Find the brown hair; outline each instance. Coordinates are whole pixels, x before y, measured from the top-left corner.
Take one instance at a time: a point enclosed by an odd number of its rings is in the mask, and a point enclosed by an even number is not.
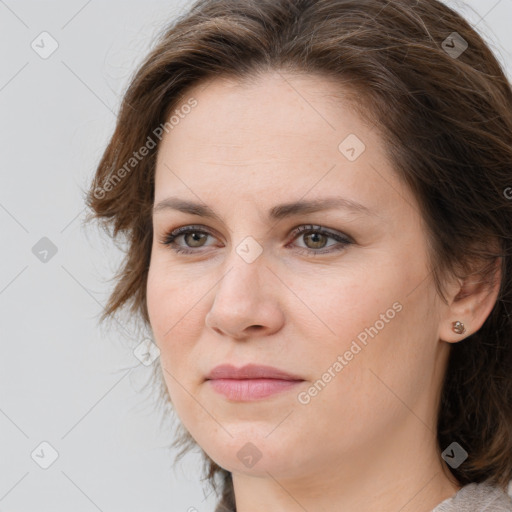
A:
[[[452,346],[438,414],[438,443],[441,451],[456,440],[469,454],[464,463],[451,471],[461,485],[488,480],[504,489],[512,475],[512,323],[507,310],[512,291],[512,187],[512,90],[499,63],[478,33],[458,13],[436,0],[200,0],[167,27],[133,78],[125,94],[114,133],[102,157],[86,199],[92,212],[87,220],[98,219],[103,227],[113,227],[112,238],[124,235],[128,244],[125,260],[115,278],[117,282],[102,316],[102,321],[128,306],[147,326],[146,283],[152,240],[151,208],[154,198],[154,173],[158,144],[128,170],[125,163],[162,128],[191,85],[223,75],[243,80],[273,69],[333,78],[353,92],[354,107],[378,127],[397,174],[413,190],[428,228],[429,258],[438,293],[445,300],[443,286],[445,276],[465,276],[475,271],[475,262],[484,263],[478,274],[490,284],[500,264],[502,277],[497,301],[482,328]],[[215,476],[222,476],[222,497],[217,512],[236,510],[231,474],[212,461],[203,451],[206,476],[216,490]],[[180,456],[197,445],[184,428],[173,445],[183,447]],[[467,48],[459,56],[449,49],[465,49],[458,41],[467,41]]]

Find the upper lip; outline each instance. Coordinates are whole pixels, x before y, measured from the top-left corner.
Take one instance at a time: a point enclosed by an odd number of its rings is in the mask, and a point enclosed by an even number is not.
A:
[[[304,380],[301,377],[284,371],[270,366],[252,364],[248,364],[240,368],[227,364],[223,364],[215,367],[207,376],[205,380],[221,379],[254,379],[263,378],[285,380]]]

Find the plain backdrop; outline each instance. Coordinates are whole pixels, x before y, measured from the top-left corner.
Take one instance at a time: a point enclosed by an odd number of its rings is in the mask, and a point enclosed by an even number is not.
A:
[[[190,2],[171,0],[52,0],[0,0],[0,135],[1,147],[0,230],[0,321],[2,353],[0,363],[0,512],[55,512],[212,511],[216,498],[209,487],[200,483],[199,453],[191,453],[173,470],[168,446],[172,440],[172,431],[161,423],[149,388],[145,387],[153,369],[137,360],[132,348],[144,338],[124,325],[116,332],[98,327],[98,317],[112,285],[109,281],[122,259],[122,252],[97,230],[81,227],[86,211],[82,197],[113,129],[120,99],[130,77],[165,24],[189,6]],[[448,3],[461,11],[487,40],[512,77],[512,0],[476,0]]]

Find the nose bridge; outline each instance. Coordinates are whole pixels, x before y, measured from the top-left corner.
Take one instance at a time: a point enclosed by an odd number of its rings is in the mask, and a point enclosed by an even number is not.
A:
[[[265,327],[264,332],[277,330],[282,322],[282,316],[277,303],[265,279],[272,279],[272,273],[265,267],[268,263],[260,243],[250,236],[245,236],[242,240],[232,247],[230,253],[226,257],[226,270],[216,289],[212,305],[206,319],[207,325],[217,331],[228,335],[234,338],[244,337],[244,331],[252,326]]]
[[[221,295],[229,301],[234,300],[240,301],[239,304],[252,303],[257,299],[257,295],[262,292],[262,274],[266,269],[266,258],[263,252],[263,247],[256,239],[249,235],[244,237],[237,243],[232,248],[226,262],[227,272],[221,281],[217,293],[217,297]]]

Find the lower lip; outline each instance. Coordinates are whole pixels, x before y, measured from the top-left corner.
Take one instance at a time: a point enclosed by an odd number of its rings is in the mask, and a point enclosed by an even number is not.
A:
[[[236,401],[249,401],[264,398],[292,388],[304,381],[294,381],[274,379],[215,379],[208,381],[215,391],[226,396],[228,399]]]

